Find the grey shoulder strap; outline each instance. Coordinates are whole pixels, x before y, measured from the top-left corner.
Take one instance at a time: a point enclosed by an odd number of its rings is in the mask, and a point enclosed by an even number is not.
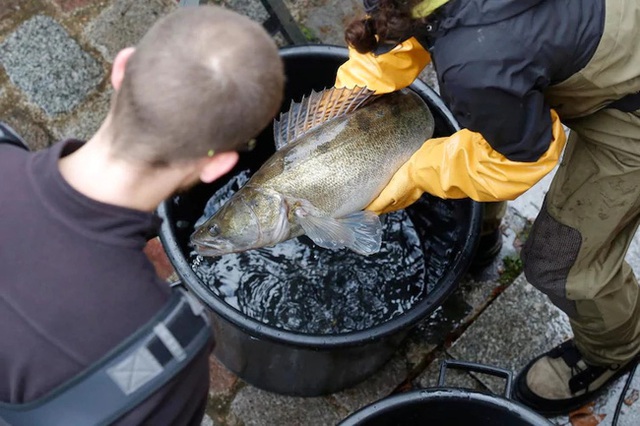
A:
[[[9,125],[1,121],[0,122],[0,144],[4,143],[16,146],[24,149],[29,151],[29,149],[24,140],[20,137],[16,131],[12,129]]]
[[[65,426],[108,425],[138,405],[182,370],[211,339],[211,330],[208,318],[199,302],[181,288],[174,288],[172,296],[167,306],[147,324],[96,364],[42,398],[25,404],[12,404],[0,403],[0,424],[6,423],[15,426],[30,425]]]

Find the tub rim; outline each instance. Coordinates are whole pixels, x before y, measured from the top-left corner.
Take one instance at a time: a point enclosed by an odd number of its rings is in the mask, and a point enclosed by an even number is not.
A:
[[[484,405],[490,406],[498,410],[505,415],[513,415],[534,426],[553,426],[550,421],[528,407],[510,398],[457,387],[432,387],[434,388],[419,389],[400,394],[393,395],[371,403],[356,411],[340,422],[337,426],[356,426],[365,421],[372,421],[382,414],[400,408],[426,402],[433,403],[452,401],[460,403],[469,402],[476,404],[480,407]]]

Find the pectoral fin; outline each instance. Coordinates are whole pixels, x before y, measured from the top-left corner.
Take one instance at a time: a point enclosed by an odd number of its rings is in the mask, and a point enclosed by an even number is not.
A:
[[[334,249],[346,247],[359,254],[368,255],[378,252],[381,246],[382,225],[377,215],[368,211],[360,211],[341,218],[335,218],[317,215],[304,206],[300,206],[294,211],[298,222],[308,236],[318,245],[325,248]]]

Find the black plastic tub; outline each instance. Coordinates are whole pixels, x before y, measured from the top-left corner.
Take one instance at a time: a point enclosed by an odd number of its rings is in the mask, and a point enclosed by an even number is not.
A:
[[[413,391],[381,400],[342,422],[339,426],[396,426],[427,425],[450,426],[466,425],[481,426],[494,426],[498,425],[513,426],[551,426],[552,424],[541,416],[510,400],[469,390],[450,388],[434,388],[425,390]]]
[[[369,405],[356,412],[341,422],[338,426],[404,426],[423,425],[456,426],[460,425],[489,426],[503,425],[508,426],[549,426],[553,425],[545,418],[522,405],[509,399],[511,391],[511,376],[509,372],[498,368],[470,363],[445,361],[442,366],[438,387],[413,391],[385,398]],[[507,379],[505,396],[498,396],[465,389],[442,387],[444,383],[444,370],[448,365],[454,368],[501,376]]]
[[[471,200],[441,200],[427,195],[407,211],[420,235],[426,260],[440,256],[446,264],[445,272],[428,294],[409,310],[402,315],[368,329],[333,335],[315,335],[295,332],[269,326],[245,315],[226,303],[195,275],[186,258],[189,252],[189,236],[209,197],[227,181],[223,179],[211,185],[199,185],[188,192],[165,202],[160,207],[158,213],[164,219],[160,235],[168,256],[184,285],[210,308],[216,342],[214,354],[230,370],[246,381],[260,388],[282,394],[301,396],[313,396],[331,393],[351,386],[368,377],[388,360],[413,326],[434,311],[456,287],[468,267],[478,239],[481,216],[481,206]],[[286,98],[282,108],[287,111],[291,99],[298,100],[313,89],[320,90],[333,85],[337,68],[348,58],[347,50],[340,47],[316,45],[289,47],[281,50],[287,74]],[[433,90],[420,81],[411,86],[431,107],[436,123],[435,137],[453,133],[459,126]],[[259,138],[256,150],[241,157],[235,173],[248,168],[254,172],[274,151],[271,126],[263,132]],[[449,212],[446,218],[438,217],[431,207],[437,205]],[[234,175],[233,170],[226,179]]]

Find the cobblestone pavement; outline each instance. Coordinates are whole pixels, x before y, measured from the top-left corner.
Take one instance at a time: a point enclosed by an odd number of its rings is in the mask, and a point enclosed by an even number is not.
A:
[[[551,177],[547,178],[510,206],[503,226],[504,248],[497,261],[481,273],[467,276],[453,295],[425,321],[413,330],[391,360],[371,377],[359,385],[324,397],[296,398],[269,393],[245,383],[212,358],[210,400],[204,425],[332,425],[363,406],[394,393],[434,386],[440,361],[445,358],[479,362],[518,371],[530,358],[571,336],[567,319],[518,274],[517,252],[539,207]],[[155,20],[179,6],[174,0],[1,0],[0,5],[0,117],[22,134],[35,151],[65,137],[88,138],[98,127],[108,110],[111,93],[108,78],[111,61],[118,50],[134,44]],[[312,42],[342,44],[342,28],[361,7],[358,0],[290,0],[285,2],[305,35]],[[557,425],[609,425],[623,384],[624,377],[596,402],[568,416],[551,419]],[[450,385],[500,393],[502,384],[489,377],[463,373],[449,375]],[[625,399],[620,425],[640,425],[640,407],[636,401],[640,388],[639,374],[634,379]],[[258,0],[209,1],[238,11],[261,23],[269,16]],[[157,240],[149,245],[148,252],[162,275],[169,276],[172,271]],[[640,272],[640,248],[636,237],[627,257],[636,272]],[[421,77],[437,89],[433,74],[428,70]],[[286,44],[281,34],[275,34],[278,44]]]

